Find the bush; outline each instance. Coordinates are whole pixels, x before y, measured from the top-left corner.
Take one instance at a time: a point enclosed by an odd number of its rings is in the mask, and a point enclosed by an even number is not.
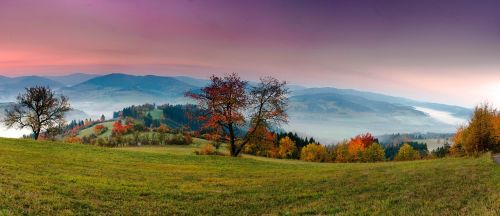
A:
[[[351,158],[349,153],[348,144],[347,142],[343,142],[345,143],[340,143],[335,146],[333,152],[333,157],[335,158],[335,162],[345,163],[351,161]]]
[[[144,132],[149,130],[144,126],[145,125],[139,123],[136,123],[131,127],[131,131],[140,132]]]
[[[363,161],[366,162],[372,162],[383,161],[385,158],[385,151],[383,147],[379,144],[375,143],[366,148],[366,149],[363,154]]]
[[[69,143],[84,143],[81,141],[83,140],[78,137],[74,136],[75,137],[68,137],[64,139],[64,142]]]
[[[500,151],[500,113],[498,110],[494,109],[487,103],[475,107],[472,117],[466,126],[461,127],[458,129],[454,138],[454,143],[450,150],[451,155],[461,156],[465,154],[468,155],[472,155],[476,156],[487,151]]]
[[[403,161],[414,160],[420,159],[420,153],[412,148],[409,144],[404,144],[399,150],[397,155],[395,156],[395,160],[399,161]]]
[[[217,151],[215,147],[211,144],[208,144],[204,145],[204,146],[197,150],[195,150],[195,154],[200,155],[216,155],[217,153]]]
[[[162,133],[168,133],[172,130],[169,127],[163,124],[161,124],[158,128],[154,129],[155,132]]]
[[[269,131],[266,127],[258,127],[254,132],[254,133],[250,138],[248,143],[243,147],[243,152],[247,154],[251,154],[259,156],[266,156],[271,155],[276,156],[278,159],[279,157],[277,146],[279,145],[279,140],[274,133]],[[272,150],[276,150],[276,152],[269,152]]]
[[[173,135],[167,140],[167,144],[176,145],[187,145],[192,144],[193,141],[191,136],[188,134],[182,135],[184,134],[178,133],[174,135]]]
[[[306,146],[302,148],[301,153],[300,159],[305,161],[314,162],[325,162],[328,157],[328,152],[326,147],[320,144],[311,143]]]
[[[295,142],[294,142],[288,137],[283,137],[279,142],[279,148],[278,153],[280,157],[280,158],[289,159],[297,158],[298,156],[298,151]]]
[[[362,159],[364,150],[373,144],[373,143],[378,142],[370,133],[365,133],[367,134],[358,135],[350,140],[348,144],[348,148],[350,156],[355,160],[359,160]]]
[[[95,135],[99,135],[104,133],[109,129],[103,125],[99,124],[95,126],[94,125],[93,132]]]

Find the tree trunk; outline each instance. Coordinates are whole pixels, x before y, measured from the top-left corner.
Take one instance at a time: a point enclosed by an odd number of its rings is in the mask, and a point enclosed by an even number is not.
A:
[[[236,149],[236,140],[234,132],[233,125],[231,124],[229,125],[230,139],[230,153],[232,157],[236,157],[237,156],[237,152],[238,152]]]
[[[38,140],[39,134],[40,132],[39,131],[35,131],[34,134],[34,139],[37,140]]]

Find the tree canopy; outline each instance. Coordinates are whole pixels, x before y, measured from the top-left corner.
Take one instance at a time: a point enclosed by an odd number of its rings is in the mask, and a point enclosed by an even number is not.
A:
[[[62,95],[58,97],[49,87],[37,86],[33,87],[27,88],[25,92],[17,96],[17,102],[8,109],[6,111],[6,116],[3,123],[9,128],[16,127],[20,129],[26,128],[30,128],[34,134],[34,139],[38,139],[40,133],[49,129],[65,124],[64,114],[71,109],[68,98]]]
[[[238,156],[241,151],[248,142],[254,137],[260,135],[257,132],[259,127],[269,127],[273,125],[278,125],[287,122],[288,117],[286,113],[286,108],[288,103],[286,83],[271,77],[267,77],[261,78],[260,82],[255,86],[248,87],[248,82],[243,81],[237,74],[233,73],[225,76],[218,76],[214,75],[210,78],[211,82],[199,92],[188,92],[186,95],[196,101],[201,108],[207,111],[207,116],[203,119],[205,123],[204,127],[212,129],[214,132],[222,135],[221,137],[229,141],[231,156]],[[236,132],[244,127],[250,128],[240,136]]]

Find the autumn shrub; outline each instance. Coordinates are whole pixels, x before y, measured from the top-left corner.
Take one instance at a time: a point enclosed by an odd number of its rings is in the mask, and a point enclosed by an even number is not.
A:
[[[327,160],[328,156],[328,152],[326,147],[320,144],[312,143],[311,143],[301,149],[301,152],[300,159],[304,161],[315,162],[324,162]]]
[[[195,150],[195,154],[200,155],[216,155],[217,153],[217,149],[211,144],[205,144],[199,149]]]
[[[191,135],[189,134],[184,134],[184,140],[187,146],[188,145],[193,143],[193,139]]]
[[[261,156],[268,156],[269,154],[273,155],[273,157],[279,158],[279,155],[273,153],[275,152],[271,152],[269,151],[274,151],[277,144],[275,141],[276,139],[276,135],[272,132],[271,132],[265,127],[258,127],[250,138],[249,141],[244,147],[242,151],[247,154],[249,154]]]
[[[191,136],[188,134],[184,134],[178,133],[171,136],[171,137],[167,139],[167,144],[174,145],[187,145],[192,144],[193,140]]]
[[[279,141],[279,145],[278,152],[280,158],[289,159],[297,158],[298,156],[298,151],[295,142],[294,142],[288,137],[284,137]]]
[[[385,158],[385,151],[383,147],[379,144],[377,143],[375,143],[366,148],[366,149],[363,153],[363,161],[366,162],[372,162],[383,161]]]
[[[266,156],[272,158],[280,158],[279,149],[278,147],[274,146],[270,148],[266,151]]]
[[[496,114],[496,110],[493,110],[488,104],[484,104],[484,105],[476,107],[472,117],[467,128],[464,130],[462,144],[464,150],[466,154],[471,155],[476,155],[482,152],[494,149],[494,145],[497,141],[495,139],[495,128],[493,122]]]
[[[414,150],[412,146],[408,144],[404,144],[399,150],[397,154],[394,159],[394,160],[399,161],[403,161],[416,160],[420,159],[420,154],[418,151]]]
[[[349,153],[348,144],[347,142],[342,142],[344,143],[340,143],[335,146],[332,153],[334,158],[335,162],[344,163],[352,161]]]
[[[99,124],[95,126],[94,125],[93,132],[96,135],[100,135],[104,133],[109,129],[103,125]]]
[[[69,143],[84,143],[81,141],[83,140],[78,137],[74,136],[71,137],[66,137],[64,140],[64,142]]]
[[[164,124],[161,124],[159,127],[154,129],[155,132],[162,133],[168,133],[172,130],[169,127]]]
[[[121,120],[117,120],[113,125],[112,133],[122,135],[127,133],[130,132],[133,125],[130,121],[130,120],[127,119],[127,123],[124,125],[123,125]]]
[[[372,145],[373,143],[377,142],[374,136],[369,133],[358,135],[356,137],[352,138],[351,139],[348,144],[348,150],[352,161],[358,161],[363,160],[363,156],[365,149]]]

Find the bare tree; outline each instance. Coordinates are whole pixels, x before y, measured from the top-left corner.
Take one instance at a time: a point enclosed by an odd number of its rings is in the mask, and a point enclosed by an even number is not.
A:
[[[3,122],[8,128],[17,127],[18,129],[29,128],[32,130],[35,140],[37,139],[42,131],[49,129],[62,124],[65,122],[64,117],[65,112],[70,111],[71,109],[68,98],[62,95],[58,97],[55,94],[49,87],[36,86],[34,87],[26,88],[26,92],[17,96],[17,103],[13,105],[8,109],[6,111],[6,116]]]
[[[252,87],[248,93],[247,88],[247,82],[241,80],[239,76],[233,73],[224,77],[212,76],[210,84],[202,89],[200,93],[188,93],[187,96],[197,101],[200,106],[208,111],[205,127],[217,132],[223,138],[227,137],[227,141],[229,141],[231,156],[238,156],[241,151],[250,140],[259,136],[258,129],[264,127],[269,127],[273,124],[287,123],[286,107],[288,103],[287,96],[288,92],[285,86],[286,82],[280,82],[274,78],[270,77],[262,78],[260,83],[256,86]],[[242,130],[243,126],[250,126],[243,137],[238,137],[236,130]]]

